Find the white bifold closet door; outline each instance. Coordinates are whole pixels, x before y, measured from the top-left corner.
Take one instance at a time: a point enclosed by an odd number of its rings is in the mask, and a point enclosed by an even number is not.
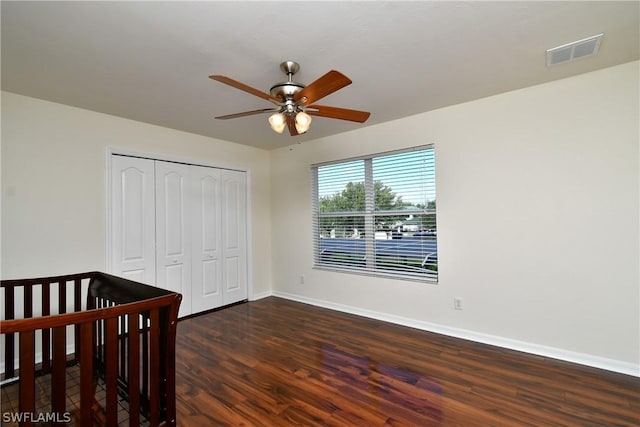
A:
[[[155,220],[155,172],[153,160],[118,156],[112,156],[111,167],[111,230],[110,235],[111,253],[111,269],[113,273],[132,280],[154,285],[156,281]]]
[[[225,305],[247,299],[247,249],[246,244],[247,240],[246,229],[246,173],[237,171],[221,170],[222,190],[222,244],[223,276],[222,280],[223,288],[223,304]]]
[[[155,175],[156,245],[156,286],[180,293],[183,297],[179,315],[184,316],[192,313],[191,276],[191,215],[194,196],[191,189],[190,169],[187,165],[176,163],[160,161],[155,161]]]
[[[244,172],[170,162],[113,155],[112,160],[111,206],[112,226],[112,273],[182,293],[183,299],[180,310],[180,317],[241,301],[247,298],[247,261],[246,176]]]
[[[193,298],[192,303],[194,312],[198,312],[223,305],[222,284],[222,255],[221,234],[222,230],[221,219],[221,186],[220,169],[193,166],[192,171],[194,185],[196,205],[193,210],[192,225],[192,249],[193,257],[192,268]]]

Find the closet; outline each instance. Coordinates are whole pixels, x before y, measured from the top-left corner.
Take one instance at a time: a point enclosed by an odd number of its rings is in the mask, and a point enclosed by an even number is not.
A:
[[[136,157],[111,155],[110,237],[111,273],[178,292],[183,295],[180,317],[238,302],[247,298],[246,172]]]

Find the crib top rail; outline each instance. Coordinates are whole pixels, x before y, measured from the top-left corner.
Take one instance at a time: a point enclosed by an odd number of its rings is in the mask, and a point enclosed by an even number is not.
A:
[[[106,308],[93,309],[85,311],[23,319],[10,320],[0,321],[0,328],[2,333],[5,334],[46,329],[91,322],[103,319],[108,319],[131,314],[136,314],[157,308],[176,306],[182,297],[178,294],[173,294],[137,302],[119,305]],[[170,316],[170,318],[175,318],[175,316]]]
[[[70,282],[78,280],[92,279],[95,275],[102,275],[106,274],[96,271],[88,272],[64,275],[36,278],[14,279],[4,279],[0,281],[0,287],[5,288],[10,288],[31,286],[49,283]]]

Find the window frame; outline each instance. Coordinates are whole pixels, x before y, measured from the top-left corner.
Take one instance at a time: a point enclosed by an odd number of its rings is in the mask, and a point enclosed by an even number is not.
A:
[[[433,162],[433,189],[435,202],[435,189],[437,180],[435,169],[435,144],[427,144],[404,149],[384,152],[314,164],[310,166],[312,191],[312,222],[313,268],[323,270],[378,277],[383,277],[409,281],[437,284],[439,279],[437,267],[437,231],[434,235],[435,247],[435,260],[436,271],[423,269],[421,273],[411,272],[408,266],[407,271],[384,269],[375,265],[376,253],[375,224],[376,216],[393,215],[434,215],[435,223],[435,229],[437,230],[437,203],[435,208],[396,209],[375,211],[375,185],[373,169],[374,159],[389,156],[419,151],[432,150]],[[320,208],[319,180],[318,169],[326,166],[344,164],[360,161],[364,162],[365,209],[361,211],[340,211],[321,213]],[[322,239],[320,235],[321,218],[342,217],[362,217],[364,224],[364,239],[365,254],[363,260],[364,266],[344,265],[322,262],[321,257],[320,243]]]

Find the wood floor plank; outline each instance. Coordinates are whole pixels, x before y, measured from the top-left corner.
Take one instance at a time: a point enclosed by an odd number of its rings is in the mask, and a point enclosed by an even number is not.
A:
[[[241,304],[180,321],[178,325],[176,375],[178,426],[299,426],[474,426],[605,425],[640,426],[640,379],[633,377],[449,337],[273,297]]]

